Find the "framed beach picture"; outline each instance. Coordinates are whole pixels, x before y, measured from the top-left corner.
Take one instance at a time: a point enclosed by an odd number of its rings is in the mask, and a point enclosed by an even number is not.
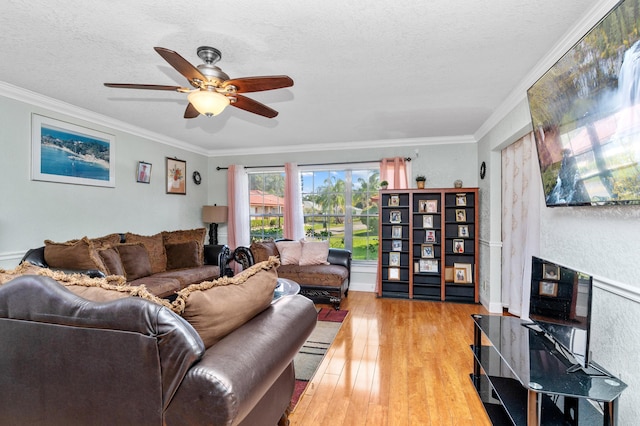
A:
[[[176,158],[170,158],[166,157],[166,174],[167,194],[177,194],[186,195],[186,161],[180,160]]]
[[[115,187],[115,136],[88,128],[57,120],[36,114],[32,114],[32,155],[31,180],[84,185]]]
[[[142,183],[150,183],[150,179],[152,167],[152,164],[146,162],[140,161],[138,162],[137,177],[137,182]]]

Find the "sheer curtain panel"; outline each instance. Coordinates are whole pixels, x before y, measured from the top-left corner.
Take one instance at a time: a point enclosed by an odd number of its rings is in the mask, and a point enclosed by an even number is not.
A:
[[[300,174],[296,163],[285,163],[285,176],[284,225],[283,236],[288,239],[297,240],[304,238],[304,221],[302,203]]]
[[[249,215],[250,211],[249,200],[248,176],[243,165],[231,165],[228,169],[228,189],[227,187],[229,212],[228,223],[228,245],[232,251],[239,246],[250,246],[250,238]],[[236,264],[236,272],[241,271],[241,266]]]

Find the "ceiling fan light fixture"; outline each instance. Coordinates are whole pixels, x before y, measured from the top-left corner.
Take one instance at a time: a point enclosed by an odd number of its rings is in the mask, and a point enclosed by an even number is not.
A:
[[[189,101],[197,111],[206,116],[215,116],[219,114],[230,104],[230,100],[225,96],[214,91],[197,90],[190,93],[187,97]]]

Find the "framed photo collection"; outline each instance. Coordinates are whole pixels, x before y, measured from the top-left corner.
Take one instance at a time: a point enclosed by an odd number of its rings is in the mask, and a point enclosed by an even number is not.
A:
[[[400,252],[390,252],[389,255],[389,266],[400,266]]]
[[[419,272],[432,273],[438,273],[439,271],[438,264],[438,260],[430,260],[422,259],[420,260],[419,261]]]

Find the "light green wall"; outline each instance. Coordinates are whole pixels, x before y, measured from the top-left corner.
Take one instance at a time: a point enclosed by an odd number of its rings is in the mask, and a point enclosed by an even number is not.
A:
[[[206,178],[208,159],[204,156],[163,144],[138,136],[12,99],[0,96],[0,144],[3,153],[0,171],[0,190],[3,195],[0,217],[0,267],[9,268],[15,267],[27,249],[42,245],[45,239],[61,241],[84,236],[95,237],[108,233],[129,231],[142,234],[150,234],[165,230],[192,228],[205,226],[200,219],[201,206],[207,203],[208,184]],[[30,180],[31,144],[31,113],[38,114],[115,135],[116,188],[109,188],[34,181]],[[176,157],[187,161],[187,196],[165,194],[165,157]],[[150,162],[153,166],[150,184],[136,183],[136,170],[138,161]],[[190,177],[193,170],[200,170],[206,181],[200,187],[192,184]]]

